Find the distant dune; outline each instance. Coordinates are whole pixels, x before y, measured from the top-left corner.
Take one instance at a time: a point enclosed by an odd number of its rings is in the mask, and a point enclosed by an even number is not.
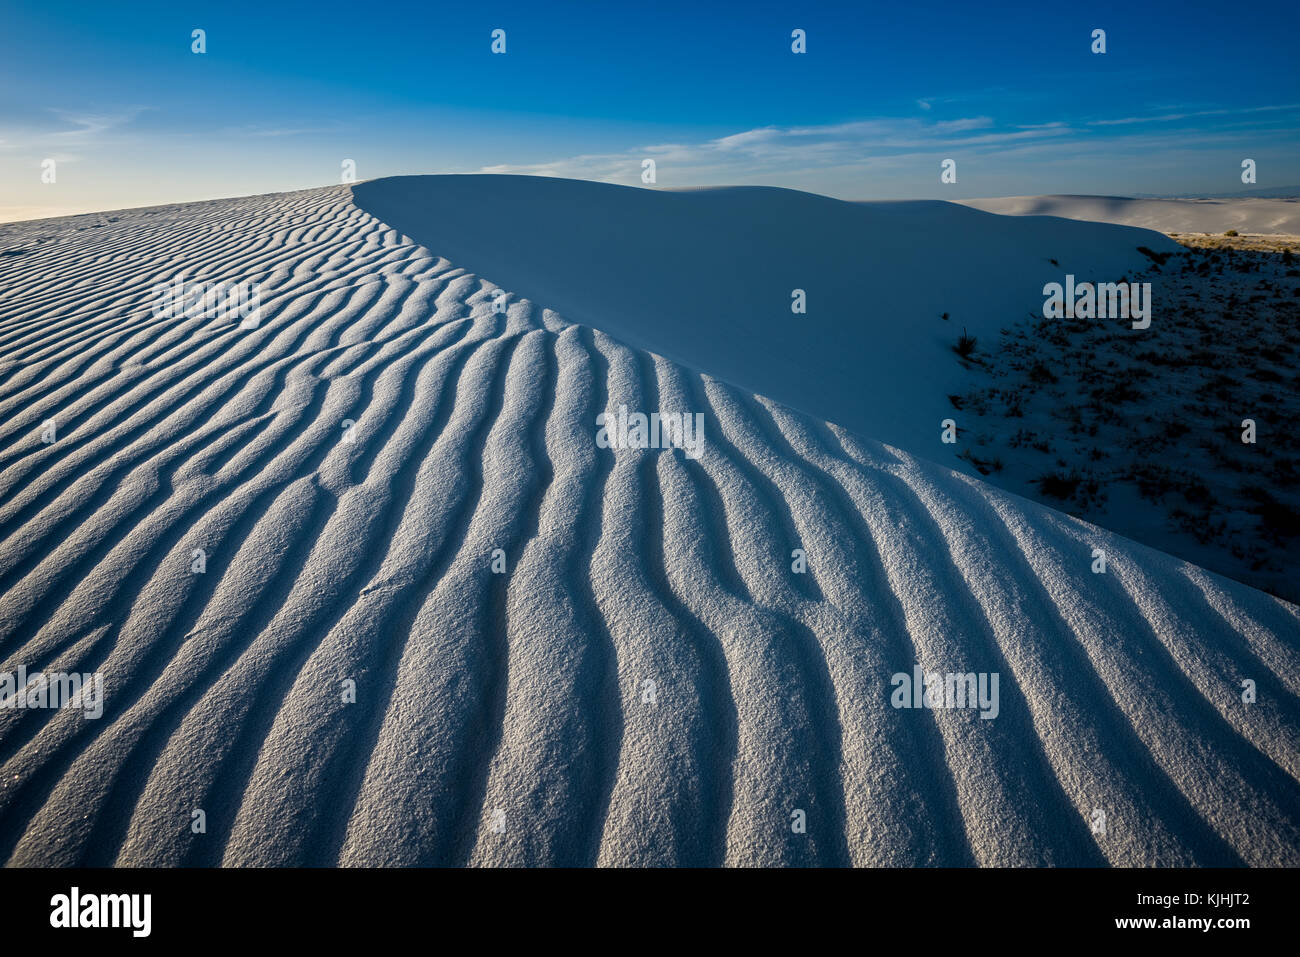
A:
[[[1219,234],[1231,228],[1243,233],[1300,235],[1300,198],[1152,199],[1075,195],[1046,195],[962,200],[956,202],[978,209],[999,214],[1026,216],[1051,216],[1079,220],[1122,224],[1169,233],[1207,232]]]
[[[1065,270],[1131,271],[1170,241],[1129,227],[999,217],[942,203],[852,205],[777,189],[666,193],[518,177],[427,177],[0,227],[0,670],[103,672],[105,713],[0,709],[0,859],[11,865],[543,864],[1300,865],[1300,609],[926,460],[937,441],[956,334],[994,330],[1006,310],[1041,307],[1041,283]],[[704,453],[598,446],[596,414],[620,408],[704,415]],[[999,676],[996,718],[970,708],[894,708],[892,676],[921,671]],[[183,273],[187,279],[257,283],[259,316],[155,315],[156,288]],[[808,315],[790,314],[793,288],[808,291]]]

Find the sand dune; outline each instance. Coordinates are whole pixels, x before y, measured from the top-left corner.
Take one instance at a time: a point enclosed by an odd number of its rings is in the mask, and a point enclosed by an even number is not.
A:
[[[0,227],[0,302],[0,670],[103,672],[104,716],[90,721],[74,710],[0,710],[0,859],[11,865],[536,864],[1176,865],[1300,863],[1300,610],[876,440],[937,433],[912,364],[944,344],[928,332],[910,346],[900,290],[861,284],[863,254],[907,259],[886,242],[821,268],[831,302],[876,301],[891,359],[863,325],[817,318],[827,383],[801,381],[813,349],[780,331],[798,276],[759,235],[753,272],[773,277],[759,292],[714,283],[689,255],[666,254],[661,270],[694,269],[702,302],[669,312],[638,273],[615,272],[668,240],[720,242],[723,217],[741,197],[757,221],[809,209],[801,194],[646,194],[666,232],[577,234],[570,187],[508,177],[499,187],[392,181],[340,188]],[[936,204],[826,209],[816,227],[871,230],[893,216],[895,237],[915,219],[964,217],[994,276],[1041,271],[1045,235],[1063,254],[1121,269],[1134,253],[1123,228],[1004,219]],[[594,439],[596,413],[619,408],[703,413],[704,452],[600,448]],[[152,314],[153,285],[186,277],[260,283],[261,321]],[[891,707],[891,675],[924,671],[998,673],[999,711]],[[771,292],[771,313],[700,327],[714,304]],[[926,311],[962,292],[915,279]],[[1019,294],[988,281],[989,317]],[[439,226],[438,197],[467,197]],[[1107,573],[1092,574],[1093,549],[1106,550]],[[1258,701],[1242,703],[1241,680],[1256,682]],[[792,572],[793,550],[806,551],[807,572]]]
[[[660,192],[556,178],[466,175],[387,178],[355,186],[357,204],[418,243],[435,244],[450,261],[494,281],[508,269],[508,289],[561,313],[567,320],[599,328],[635,347],[646,349],[862,434],[965,469],[952,447],[941,444],[938,423],[953,412],[947,394],[963,392],[979,379],[955,360],[952,347],[964,330],[988,343],[1011,319],[1042,312],[1045,282],[1062,282],[1066,273],[1113,282],[1151,265],[1138,246],[1160,253],[1181,248],[1161,234],[1126,227],[987,215],[952,203],[929,201],[850,203],[792,190],[757,187]],[[792,313],[793,290],[806,293],[807,313]]]
[[[1222,233],[1232,228],[1242,233],[1300,235],[1300,198],[1150,199],[1077,195],[1047,195],[960,200],[961,204],[992,213],[1011,215],[1060,217],[1078,220],[1121,224],[1172,233]]]

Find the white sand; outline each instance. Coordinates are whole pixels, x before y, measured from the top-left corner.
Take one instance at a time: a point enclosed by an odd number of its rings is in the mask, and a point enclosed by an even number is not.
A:
[[[965,469],[951,445],[942,444],[939,422],[953,413],[946,395],[963,392],[981,377],[962,368],[951,350],[963,330],[990,344],[1004,325],[1029,313],[1042,315],[1045,282],[1063,282],[1067,272],[1098,281],[1133,277],[1151,263],[1137,247],[1163,252],[1181,248],[1161,234],[1126,227],[990,215],[936,200],[850,203],[790,190],[758,187],[661,192],[556,178],[469,175],[390,178],[356,186],[359,205],[414,240],[438,245],[440,255],[576,321],[883,442]],[[807,292],[807,314],[791,313],[794,289]]]
[[[487,177],[480,184],[390,180],[340,188],[126,213],[96,229],[87,217],[0,229],[0,282],[0,669],[103,671],[108,695],[99,722],[69,711],[0,711],[0,859],[12,864],[1290,864],[1300,863],[1300,609],[875,441],[869,425],[928,449],[938,434],[927,367],[950,368],[941,334],[919,333],[918,308],[982,329],[1055,254],[1122,269],[1151,235],[1083,224],[1001,219],[943,204],[855,206],[784,191],[642,193],[621,212],[598,185]],[[183,269],[190,277],[261,282],[264,317],[255,330],[228,319],[153,317],[149,287]],[[594,417],[617,406],[706,413],[705,454],[596,448]],[[890,675],[924,669],[1000,674],[1000,714],[890,707]],[[922,242],[926,230],[955,225],[960,256]],[[789,315],[789,288],[810,286],[810,315]],[[706,376],[626,342],[689,358]],[[1241,678],[1257,682],[1258,703],[1240,702]],[[1107,574],[1090,573],[1094,547],[1107,550]],[[792,549],[807,550],[808,573],[791,573]],[[41,444],[41,422],[58,421],[58,442]],[[191,574],[192,549],[207,551],[207,573]],[[491,308],[497,286],[510,292],[507,315]],[[492,574],[494,548],[505,549],[508,574]],[[356,680],[357,702],[343,702],[342,680]],[[1106,834],[1088,825],[1104,809]]]
[[[1029,216],[1050,216],[1089,221],[1121,224],[1172,233],[1188,233],[1199,232],[1220,234],[1230,229],[1252,234],[1300,234],[1300,199],[1249,198],[1199,199],[1138,199],[1115,197],[1076,195],[1046,195],[962,200],[957,202],[978,209],[999,214]]]

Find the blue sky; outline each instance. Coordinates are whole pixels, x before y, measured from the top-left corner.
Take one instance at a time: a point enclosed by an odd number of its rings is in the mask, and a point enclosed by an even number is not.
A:
[[[11,3],[0,9],[0,220],[265,192],[339,182],[342,160],[353,159],[360,179],[416,172],[534,172],[639,184],[642,159],[655,158],[660,187],[751,183],[795,187],[847,198],[966,197],[1047,193],[1228,193],[1239,190],[1241,159],[1256,159],[1260,187],[1300,185],[1300,8],[1294,3],[1003,3],[992,13],[979,4],[611,3],[456,4],[424,3]],[[490,53],[492,29],[506,29],[507,54]],[[1107,53],[1090,53],[1092,29],[1107,30]],[[957,183],[940,183],[940,162],[957,161]],[[795,27],[807,31],[807,54],[790,52]],[[194,28],[206,30],[207,53],[190,52]],[[44,159],[56,160],[56,183],[40,182]]]

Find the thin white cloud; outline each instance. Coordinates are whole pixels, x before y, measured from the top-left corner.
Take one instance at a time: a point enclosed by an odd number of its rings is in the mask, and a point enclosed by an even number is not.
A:
[[[589,154],[530,164],[499,164],[479,169],[485,173],[518,173],[592,179],[615,182],[639,182],[643,158],[654,158],[661,166],[673,166],[675,182],[738,181],[759,176],[772,177],[814,168],[821,170],[865,168],[868,164],[896,160],[902,155],[925,155],[923,151],[946,152],[985,150],[1021,142],[1067,136],[1076,132],[1063,122],[1034,127],[997,130],[991,117],[979,116],[937,121],[920,118],[881,118],[815,126],[778,127],[770,126],[745,130],[694,144],[652,144],[606,154]]]
[[[1300,110],[1300,104],[1283,104],[1257,107],[1203,110],[1168,113],[1157,115],[1135,116],[1090,121],[1087,125],[1094,126],[1116,126],[1149,123],[1171,122],[1204,117],[1240,115],[1277,111]]]
[[[341,123],[313,126],[301,126],[253,124],[226,127],[217,132],[221,135],[238,136],[258,138],[272,138],[339,133],[344,128]]]
[[[79,143],[96,140],[104,133],[127,124],[144,110],[140,106],[122,111],[111,113],[92,113],[71,111],[54,108],[50,110],[63,124],[72,127],[48,132],[49,138],[61,141],[74,141]]]
[[[1166,105],[1162,114],[1223,116],[1212,123],[1133,125],[1054,121],[1003,125],[986,115],[937,120],[931,114],[801,126],[761,126],[695,142],[643,144],[619,151],[554,158],[542,163],[500,164],[481,168],[480,172],[546,175],[641,186],[643,159],[656,159],[658,187],[683,188],[729,184],[758,184],[815,190],[841,196],[924,193],[929,183],[938,184],[939,160],[954,157],[962,168],[961,189],[980,190],[970,195],[993,195],[1011,189],[1022,193],[1096,190],[1110,169],[1116,182],[1124,182],[1123,170],[1154,169],[1166,177],[1170,168],[1184,168],[1189,150],[1213,155],[1238,140],[1228,132],[1241,113],[1254,112],[1256,143],[1277,143],[1294,136],[1291,128],[1260,129],[1261,119],[1271,126],[1290,106],[1262,107],[1245,110],[1193,110]],[[1132,186],[1105,185],[1105,190],[1122,192]]]
[[[18,150],[50,157],[54,151],[62,149],[79,149],[96,146],[112,138],[114,134],[148,108],[132,107],[114,112],[83,111],[49,108],[46,112],[49,118],[41,122],[11,125],[5,131],[5,136],[0,139],[0,150],[11,151]],[[64,161],[69,161],[75,157],[68,155]]]

